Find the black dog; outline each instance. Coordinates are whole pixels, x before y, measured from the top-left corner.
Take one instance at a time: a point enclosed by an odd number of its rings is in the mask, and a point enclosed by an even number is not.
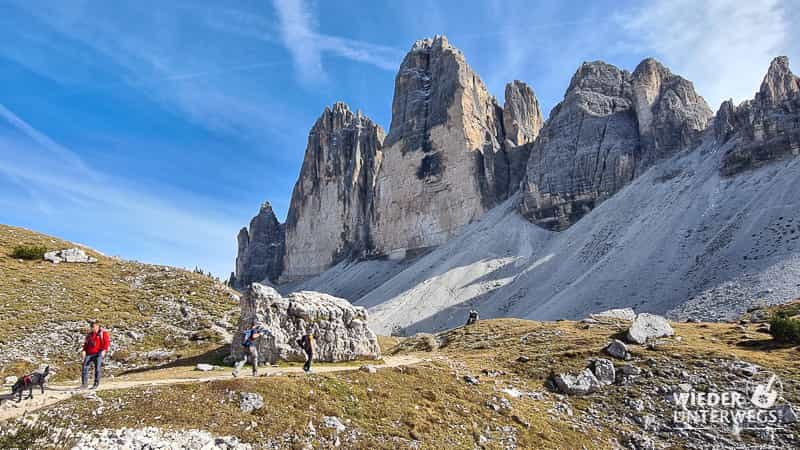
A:
[[[37,386],[40,388],[42,394],[44,394],[44,387],[47,381],[47,378],[50,373],[50,369],[48,365],[43,372],[35,372],[29,375],[26,375],[19,379],[12,387],[11,399],[14,395],[18,395],[17,402],[21,402],[23,391],[26,389],[30,392],[26,399],[33,399],[33,388]]]

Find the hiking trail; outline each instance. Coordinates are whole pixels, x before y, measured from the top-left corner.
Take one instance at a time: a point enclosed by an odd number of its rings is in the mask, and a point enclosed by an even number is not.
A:
[[[5,392],[0,396],[3,400],[0,409],[0,422],[16,418],[73,397],[78,396],[90,398],[95,395],[93,390],[81,390],[77,388],[79,381],[68,383],[61,383],[47,384],[43,395],[35,387],[32,400],[26,400],[27,391],[23,392],[23,401],[18,403]],[[234,379],[231,374],[232,368],[223,367],[224,370],[215,370],[216,374],[211,376],[187,377],[178,377],[155,379],[127,380],[116,378],[105,378],[97,390],[102,391],[124,389],[145,386],[155,386],[192,383],[200,383]],[[417,364],[424,360],[413,356],[403,355],[382,357],[384,363],[372,365],[378,369]],[[258,378],[267,381],[269,376],[303,373],[301,367],[278,367],[267,366],[259,368],[259,374]],[[354,371],[360,370],[361,365],[341,366],[320,364],[313,366],[314,374]],[[244,371],[237,379],[248,380],[254,378]],[[150,373],[157,372],[160,368],[153,368]],[[364,361],[362,365],[370,365],[369,361]],[[194,371],[190,373],[205,373]]]

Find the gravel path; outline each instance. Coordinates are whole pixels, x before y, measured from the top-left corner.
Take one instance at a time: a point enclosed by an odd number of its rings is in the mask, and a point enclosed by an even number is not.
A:
[[[77,395],[86,396],[93,396],[95,392],[87,390],[80,390],[74,387],[80,383],[76,381],[69,384],[52,384],[47,386],[43,395],[34,389],[34,400],[24,400],[27,392],[23,394],[23,401],[19,403],[8,399],[8,393],[2,396],[3,401],[0,407],[0,421],[13,419]],[[103,382],[98,390],[102,391],[132,388],[142,386],[149,386],[168,385],[186,383],[199,383],[232,379],[231,372],[227,370],[216,375],[205,377],[192,378],[188,377],[167,378],[151,380],[142,380],[118,381],[108,380]],[[387,356],[383,358],[384,363],[373,365],[376,369],[416,364],[423,361],[419,358],[404,355],[402,356]],[[302,367],[263,367],[258,369],[261,376],[266,376],[278,374],[302,373]],[[336,366],[314,365],[314,373],[344,372],[358,370],[360,366]],[[240,378],[247,379],[252,378],[243,374]]]

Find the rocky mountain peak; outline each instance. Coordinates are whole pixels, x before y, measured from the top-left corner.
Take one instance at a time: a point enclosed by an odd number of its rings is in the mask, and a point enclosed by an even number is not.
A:
[[[515,162],[525,165],[522,158],[513,158],[505,145],[504,110],[490,94],[482,80],[467,63],[462,52],[451,45],[443,35],[416,42],[405,58],[395,80],[391,126],[384,144],[383,160],[376,190],[375,233],[376,252],[386,254],[404,254],[408,250],[432,247],[443,243],[464,225],[476,219],[488,209],[504,199],[517,187],[520,175],[514,175],[512,167]],[[510,145],[521,141],[528,142],[537,132],[540,115],[533,91],[517,85],[519,96],[512,92],[509,108],[512,116],[509,123],[518,131]]]
[[[771,162],[800,154],[800,95],[800,80],[790,71],[788,58],[783,55],[772,60],[755,99],[746,101],[735,107],[731,100],[723,103],[715,119],[714,126],[717,139],[726,142],[737,136],[732,147],[725,154],[721,171],[723,175],[731,176],[747,170],[756,168]]]
[[[626,94],[625,89],[629,80],[630,76],[629,72],[620,69],[613,65],[601,61],[583,62],[572,78],[566,92],[565,97],[575,91],[589,91],[611,96],[623,97]]]
[[[370,245],[369,229],[375,183],[384,139],[384,130],[361,112],[354,113],[344,102],[337,102],[331,108],[327,106],[310,131],[301,171],[293,191],[286,226],[286,254],[282,279],[289,280],[316,274],[343,258],[358,256],[367,251]]]
[[[796,77],[791,71],[789,67],[789,59],[785,56],[780,56],[773,59],[765,76],[762,82],[759,92],[756,97],[758,101],[769,104],[777,104],[800,91],[800,78]]]
[[[440,51],[444,49],[449,49],[460,54],[460,50],[452,46],[446,36],[442,35],[435,35],[434,37],[417,40],[413,45],[410,52],[421,52]]]
[[[243,287],[253,282],[265,280],[276,281],[282,270],[284,247],[285,242],[283,225],[278,220],[269,201],[262,203],[257,215],[251,219],[249,226],[241,229],[237,237],[238,249],[234,276],[232,280],[235,287]]]
[[[674,74],[655,59],[649,58],[642,61],[632,73],[601,61],[583,63],[572,78],[563,101],[554,108],[532,151],[528,165],[521,212],[533,222],[550,229],[564,230],[600,203],[612,195],[660,159],[667,157],[693,142],[707,126],[712,114],[703,98],[696,93],[692,83]]]
[[[538,100],[532,88],[525,83],[518,80],[515,80],[505,86],[505,101],[503,109],[503,122],[506,139],[510,140],[515,145],[521,145],[533,142],[538,135],[543,125],[543,119]]]
[[[387,147],[400,140],[404,142],[403,151],[426,150],[431,146],[426,131],[432,127],[443,124],[448,119],[447,110],[453,101],[456,90],[463,85],[462,80],[467,73],[473,74],[472,69],[468,67],[461,52],[450,44],[445,36],[436,37],[417,41],[402,62],[395,80],[395,87],[392,108],[392,119],[388,135],[385,143]]]

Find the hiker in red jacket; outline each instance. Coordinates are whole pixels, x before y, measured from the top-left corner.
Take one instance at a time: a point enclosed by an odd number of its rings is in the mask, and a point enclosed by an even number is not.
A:
[[[81,390],[87,388],[89,366],[94,363],[94,381],[92,389],[96,389],[100,384],[102,362],[109,349],[110,340],[108,332],[102,329],[97,319],[90,322],[91,330],[86,336],[81,354],[83,358]]]

